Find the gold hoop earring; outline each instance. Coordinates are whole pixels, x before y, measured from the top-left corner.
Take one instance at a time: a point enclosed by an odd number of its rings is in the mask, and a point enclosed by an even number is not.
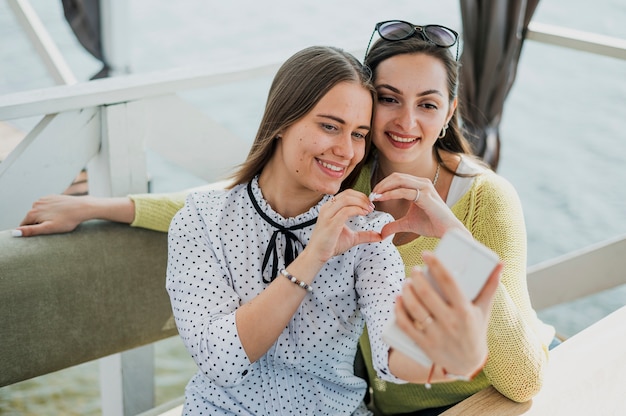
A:
[[[441,132],[438,137],[440,139],[445,137],[448,126],[447,122],[446,125],[443,127]]]

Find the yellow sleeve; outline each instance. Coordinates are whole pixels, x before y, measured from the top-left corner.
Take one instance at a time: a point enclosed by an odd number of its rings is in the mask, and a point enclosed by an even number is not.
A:
[[[531,305],[526,278],[527,250],[526,231],[521,203],[513,186],[502,177],[491,172],[478,176],[475,192],[470,192],[469,206],[474,207],[470,209],[466,224],[475,238],[496,252],[504,265],[501,282],[495,296],[488,331],[489,358],[484,368],[484,373],[492,385],[501,393],[510,399],[519,402],[527,401],[537,394],[543,383],[543,375],[548,359],[548,345],[554,334],[554,329],[540,321]]]
[[[183,192],[163,194],[144,194],[128,195],[135,205],[135,216],[134,220],[130,226],[145,228],[157,231],[167,232],[171,221],[174,216],[184,205],[186,196],[192,191],[183,191]]]
[[[144,228],[163,232],[167,232],[171,221],[175,214],[184,206],[186,198],[190,193],[197,191],[203,191],[217,189],[226,189],[233,185],[230,180],[223,180],[190,189],[173,193],[149,194],[136,194],[127,196],[134,202],[135,208],[135,217],[130,226]]]

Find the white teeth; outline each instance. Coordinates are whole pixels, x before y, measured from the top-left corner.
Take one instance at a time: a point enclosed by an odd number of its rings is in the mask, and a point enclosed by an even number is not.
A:
[[[402,138],[389,133],[389,136],[395,141],[405,143],[409,143],[417,140],[417,138]]]
[[[338,172],[342,171],[343,169],[343,167],[332,165],[325,162],[320,161],[319,163],[324,167],[331,170]]]

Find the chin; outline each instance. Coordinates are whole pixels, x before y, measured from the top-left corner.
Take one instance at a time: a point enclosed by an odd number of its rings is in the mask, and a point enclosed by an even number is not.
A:
[[[341,186],[342,181],[340,181],[336,183],[338,184],[333,184],[328,182],[320,184],[320,185],[316,187],[319,191],[320,193],[325,194],[332,195],[336,194],[339,190]]]

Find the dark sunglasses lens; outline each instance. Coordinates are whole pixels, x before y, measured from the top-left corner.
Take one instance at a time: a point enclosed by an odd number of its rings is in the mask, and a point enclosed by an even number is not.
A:
[[[430,41],[441,47],[449,47],[455,44],[457,37],[453,32],[448,29],[441,26],[434,26],[430,25],[423,28],[424,32]]]
[[[414,32],[413,26],[402,22],[388,22],[381,25],[378,29],[378,31],[381,37],[387,40],[394,41],[405,39],[411,36]]]

